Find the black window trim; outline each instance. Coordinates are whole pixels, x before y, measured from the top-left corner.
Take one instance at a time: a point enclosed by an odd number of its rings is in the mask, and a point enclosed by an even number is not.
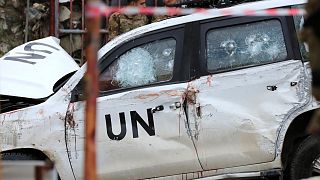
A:
[[[287,17],[270,16],[268,17],[233,17],[217,19],[208,20],[201,22],[200,32],[201,38],[200,36],[201,46],[200,58],[201,64],[201,76],[223,73],[224,72],[228,72],[254,67],[270,64],[282,62],[290,60],[297,60],[302,58],[297,57],[297,53],[294,53],[294,47],[296,47],[295,43],[292,40],[292,36],[289,32],[288,21]],[[265,21],[268,20],[277,20],[280,22],[283,32],[287,53],[287,57],[283,60],[278,61],[274,62],[270,62],[253,65],[244,66],[230,69],[214,71],[210,71],[207,69],[206,48],[206,42],[207,34],[210,30],[222,28],[226,27],[230,27],[245,24]]]
[[[299,29],[296,29],[295,23],[294,20],[294,16],[290,16],[286,17],[288,18],[288,25],[290,29],[292,29],[293,32],[295,32],[295,34],[292,33],[292,37],[293,37],[295,43],[293,44],[297,47],[297,51],[294,52],[298,54],[296,55],[304,62],[306,62],[310,61],[308,59],[304,59],[302,55],[301,49],[300,48],[300,44],[297,34],[299,34]],[[306,4],[304,3],[300,4],[298,4],[290,6],[290,8],[297,8],[294,6],[303,6]],[[301,41],[301,45],[303,44]]]
[[[122,88],[106,91],[100,91],[98,97],[106,96],[118,93],[149,87],[161,86],[166,85],[179,83],[187,80],[184,74],[186,74],[185,70],[187,70],[186,65],[183,61],[184,32],[184,25],[181,25],[173,27],[167,28],[145,34],[135,39],[131,39],[131,40],[124,43],[119,44],[118,46],[114,48],[100,59],[99,64],[100,75],[119,57],[123,54],[129,50],[147,43],[149,43],[157,40],[168,39],[172,38],[176,40],[176,47],[174,64],[173,71],[173,75],[171,79],[167,81],[162,81],[140,86],[127,88]]]

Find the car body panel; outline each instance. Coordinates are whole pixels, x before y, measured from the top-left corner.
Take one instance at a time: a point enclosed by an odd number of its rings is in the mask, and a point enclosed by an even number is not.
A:
[[[183,103],[188,84],[183,83],[130,91],[123,93],[97,98],[97,132],[96,136],[98,160],[97,158],[99,179],[141,179],[153,177],[198,171],[202,171],[192,141],[188,134],[188,124],[185,112],[182,106],[178,108],[173,108],[172,105],[176,103]],[[75,169],[75,174],[81,176],[84,152],[84,113],[85,103],[83,101],[73,103],[69,111],[75,121],[76,127],[68,126],[68,146],[70,150],[72,164]],[[140,122],[134,127],[132,112],[137,112],[151,129],[141,126]],[[163,106],[164,110],[150,112],[159,105]],[[110,114],[111,120],[111,124],[107,125],[105,116]],[[119,113],[124,113],[124,118],[125,122],[120,123]],[[152,121],[154,125],[149,124],[152,116]],[[150,133],[153,129],[155,134]],[[149,134],[145,130],[149,130]]]
[[[300,60],[289,60],[276,64],[271,64],[219,74],[200,77],[189,82],[156,85],[128,90],[103,96],[98,98],[97,129],[98,174],[100,179],[138,179],[142,178],[175,179],[189,179],[232,174],[243,172],[260,172],[283,168],[280,155],[286,131],[294,119],[301,114],[319,107],[310,94],[310,78],[306,72],[307,67],[303,66]],[[36,90],[31,94],[26,94],[20,89],[9,95],[33,98],[40,98],[51,96],[44,102],[34,106],[5,113],[0,115],[0,141],[2,151],[26,148],[31,148],[43,151],[55,164],[62,179],[74,179],[73,174],[79,179],[83,178],[84,156],[84,121],[85,101],[71,102],[72,92],[78,83],[83,77],[86,70],[86,64],[74,74],[62,88],[52,95],[53,80],[44,90]],[[223,16],[200,13],[182,17],[174,18],[135,29],[116,38],[99,50],[99,59],[114,49],[127,42],[134,42],[135,38],[151,33],[156,33],[168,27]],[[134,138],[130,117],[130,111],[136,111],[147,124],[148,114],[146,110],[155,108],[162,104],[165,110],[154,113],[154,121],[155,135],[151,136],[138,124],[139,138]],[[294,4],[304,4],[305,0],[282,1],[274,0],[255,3],[248,3],[229,8],[233,10],[240,10],[249,8],[255,10],[287,6]],[[108,136],[105,116],[110,113],[115,135],[121,131],[118,117],[120,112],[124,112],[127,119],[126,124],[127,130],[126,135],[121,141],[111,140]],[[174,102],[186,103],[186,108],[178,108],[173,111],[170,107]],[[276,91],[268,91],[266,86],[273,86],[275,82],[280,88]],[[259,77],[254,74],[259,72],[263,75],[264,81],[259,81]],[[72,70],[54,76],[57,80]],[[255,106],[258,97],[266,101]],[[211,117],[226,120],[217,123]],[[275,101],[283,104],[279,106],[272,106]],[[277,74],[282,67],[289,68]],[[290,81],[299,83],[291,87]],[[223,113],[229,115],[230,119],[223,117]],[[254,92],[246,91],[246,85]],[[223,156],[222,160],[217,158],[219,153]],[[222,128],[231,128],[225,132]],[[243,140],[244,146],[238,142]],[[269,119],[262,119],[265,115]],[[228,112],[225,108],[233,110]],[[248,112],[253,109],[255,113]],[[270,78],[267,73],[271,74]]]
[[[249,164],[267,162],[272,161],[275,157],[276,150],[275,143],[277,139],[277,132],[281,123],[285,120],[287,114],[302,106],[305,102],[306,98],[297,92],[303,91],[301,84],[300,77],[304,75],[302,63],[299,59],[250,68],[206,76],[200,78],[192,82],[192,85],[197,91],[196,109],[190,111],[190,119],[193,118],[195,125],[194,138],[201,162],[205,170],[237,166]],[[268,90],[268,86],[276,86],[277,89],[272,90]],[[293,86],[292,82],[296,83]]]
[[[59,45],[59,40],[53,37],[49,37],[37,40],[26,43],[15,48],[0,58],[0,94],[4,95],[38,99],[47,97],[53,94],[53,88],[56,82],[67,74],[77,71],[79,67],[71,57]]]
[[[59,175],[65,179],[73,179],[72,170],[68,160],[68,154],[66,150],[64,130],[65,132],[65,115],[69,101],[65,101],[65,99],[61,99],[61,95],[58,101],[51,100],[34,106],[5,113],[0,114],[0,139],[1,151],[28,149],[36,149],[42,151],[48,158],[54,162]]]

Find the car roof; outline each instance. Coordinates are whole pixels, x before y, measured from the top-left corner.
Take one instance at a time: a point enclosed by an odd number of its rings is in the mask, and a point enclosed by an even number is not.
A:
[[[221,9],[211,9],[206,12],[202,12],[184,16],[173,18],[158,22],[149,24],[135,29],[119,36],[109,42],[99,50],[98,54],[98,58],[101,59],[107,52],[113,48],[118,45],[136,38],[146,33],[158,30],[165,28],[183,24],[190,22],[215,18],[226,16],[219,12],[224,11],[224,10],[230,12],[237,12],[245,10],[258,10],[269,9],[288,6],[302,4],[306,3],[306,0],[267,0],[263,1],[245,3],[230,7]]]

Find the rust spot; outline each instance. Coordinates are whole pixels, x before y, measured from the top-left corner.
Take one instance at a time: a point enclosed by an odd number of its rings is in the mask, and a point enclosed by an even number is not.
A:
[[[146,99],[152,97],[157,97],[161,95],[158,93],[151,93],[149,94],[143,94],[136,97],[136,98],[141,99]]]
[[[212,82],[213,80],[212,75],[208,76],[207,79],[206,83],[210,88],[212,86]]]
[[[38,115],[43,116],[44,116],[44,111],[45,110],[41,109],[37,112]]]
[[[183,92],[178,91],[174,90],[163,90],[165,91],[160,91],[170,96],[179,96],[183,95]]]
[[[73,128],[75,127],[75,123],[73,115],[69,110],[66,115],[66,120],[70,127]]]
[[[76,124],[74,118],[73,113],[75,108],[75,104],[74,103],[70,103],[68,109],[66,116],[66,120],[67,124],[70,124],[68,125],[72,128],[74,128]]]
[[[64,116],[57,112],[55,114],[57,115],[60,120],[64,121]]]
[[[193,87],[189,87],[187,90],[186,97],[188,99],[186,99],[188,103],[192,104],[196,104],[196,93],[200,92]]]

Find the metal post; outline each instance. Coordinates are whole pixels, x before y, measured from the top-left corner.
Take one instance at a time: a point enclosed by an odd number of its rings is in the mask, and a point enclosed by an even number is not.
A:
[[[43,180],[43,171],[42,167],[38,166],[36,166],[35,169],[35,180]]]
[[[1,157],[0,160],[0,180],[2,180],[2,166]],[[1,107],[1,101],[0,103],[0,109]],[[1,147],[1,143],[0,145]],[[0,154],[0,156],[1,156],[1,155]]]
[[[49,35],[51,36],[55,36],[55,21],[56,23],[55,18],[55,0],[50,0],[50,22]]]
[[[1,161],[1,157],[0,160],[0,180],[2,180],[3,175],[3,171],[2,170],[3,166]],[[1,145],[1,144],[0,143],[0,145]]]
[[[3,158],[0,158],[0,180],[2,180],[3,173],[2,170],[3,166],[2,168],[2,163],[1,159]],[[0,109],[1,107],[1,101],[0,103]],[[1,143],[0,145],[1,146]],[[0,149],[1,151],[1,148]],[[1,156],[1,155],[0,154],[0,156]]]
[[[55,21],[54,26],[55,24],[54,32],[55,30],[54,34],[56,38],[57,37],[59,36],[58,28],[59,30],[59,1],[57,0],[55,0],[54,4],[55,6],[54,11],[55,9],[54,13],[55,11],[54,15]]]
[[[28,42],[28,33],[29,27],[28,29],[29,25],[29,12],[30,4],[30,0],[27,0],[27,7],[25,12],[26,16],[25,32],[25,43]]]
[[[85,17],[84,19],[85,15],[85,0],[82,0],[82,10],[81,15],[82,13],[81,24],[81,30],[85,31]],[[84,63],[84,43],[81,43],[81,60],[80,65],[83,65]],[[82,32],[81,36],[81,40],[83,40],[80,42],[84,42],[84,35]]]
[[[71,30],[73,29],[73,25],[72,21],[73,17],[73,0],[70,0],[69,4],[70,14],[69,25],[69,29]],[[69,40],[70,44],[69,45],[71,46],[69,46],[71,54],[72,54],[72,53],[74,50],[73,39],[73,35],[71,34],[67,35],[69,36]]]
[[[97,67],[97,52],[99,47],[100,37],[99,31],[100,27],[100,14],[98,13],[93,14],[89,13],[86,17],[86,27],[88,31],[86,35],[86,43],[87,47],[86,48],[87,68],[86,78],[86,93],[87,97],[86,108],[86,113],[85,118],[86,116],[85,127],[85,180],[97,180],[96,169],[96,146],[95,142],[96,142],[95,138],[96,128],[96,99],[98,92],[98,79],[96,65]],[[87,0],[87,6],[91,7],[99,3],[99,0]]]

